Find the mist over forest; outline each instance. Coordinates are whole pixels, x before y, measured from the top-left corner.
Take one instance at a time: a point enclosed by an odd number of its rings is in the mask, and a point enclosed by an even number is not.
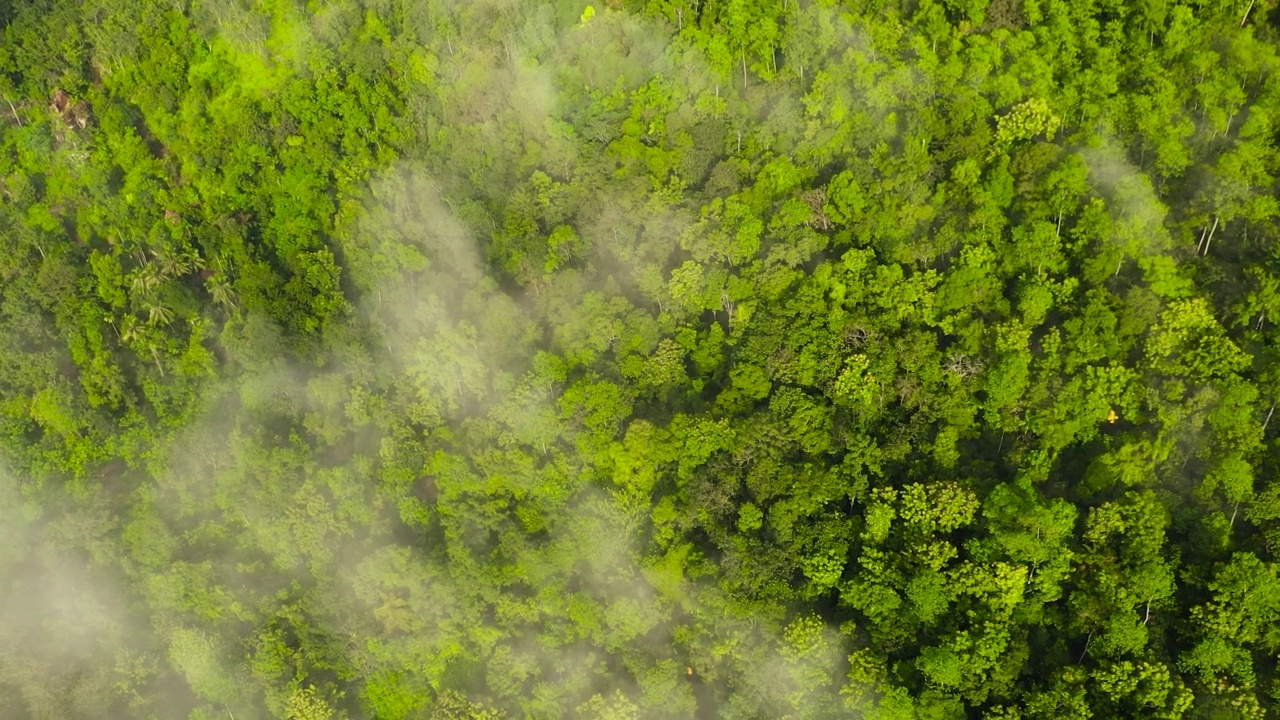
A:
[[[0,6],[0,720],[977,719],[1261,719],[1280,713],[1280,201],[1280,11],[1275,0],[9,0],[6,0]]]

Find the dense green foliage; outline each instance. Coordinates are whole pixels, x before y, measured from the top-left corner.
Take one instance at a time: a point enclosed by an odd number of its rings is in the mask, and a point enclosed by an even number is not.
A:
[[[825,718],[1259,718],[1280,714],[1280,418],[1280,202],[1280,16],[1275,0],[605,0],[599,3],[503,0],[10,0],[0,11],[0,716],[17,720],[100,718]]]

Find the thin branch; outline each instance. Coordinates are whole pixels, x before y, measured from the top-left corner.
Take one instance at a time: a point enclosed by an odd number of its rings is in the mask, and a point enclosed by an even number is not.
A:
[[[152,354],[158,370],[162,378],[166,376],[161,362],[157,348],[155,346],[151,346]]]
[[[1255,0],[1250,0],[1249,6],[1248,6],[1244,15],[1240,23],[1240,27],[1243,28],[1255,3]]]
[[[1085,646],[1078,660],[1077,664],[1082,663],[1087,653],[1087,650],[1092,639],[1093,631],[1091,630],[1087,638]]]

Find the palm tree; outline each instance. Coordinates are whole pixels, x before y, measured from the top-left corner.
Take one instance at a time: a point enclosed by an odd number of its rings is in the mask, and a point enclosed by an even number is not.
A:
[[[166,307],[158,301],[151,301],[147,306],[149,322],[153,325],[158,324],[168,325],[174,320],[174,314],[172,310]]]
[[[229,279],[224,276],[220,275],[214,277],[207,281],[206,286],[213,301],[218,304],[233,310],[237,308],[237,301],[236,294]]]
[[[145,297],[152,295],[163,279],[160,269],[152,263],[146,263],[136,270],[131,283],[131,288],[134,294]]]

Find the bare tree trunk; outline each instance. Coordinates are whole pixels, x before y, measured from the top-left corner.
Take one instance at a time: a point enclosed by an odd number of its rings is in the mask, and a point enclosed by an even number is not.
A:
[[[1250,0],[1250,3],[1240,23],[1240,27],[1243,28],[1255,3],[1255,0]]]
[[[1211,241],[1219,221],[1219,218],[1215,216],[1214,222],[1206,240],[1204,246],[1203,254],[1207,257]]]
[[[9,106],[14,117],[20,128],[24,127],[23,126],[22,122],[16,111],[16,109],[10,100],[5,96],[5,101]]]

